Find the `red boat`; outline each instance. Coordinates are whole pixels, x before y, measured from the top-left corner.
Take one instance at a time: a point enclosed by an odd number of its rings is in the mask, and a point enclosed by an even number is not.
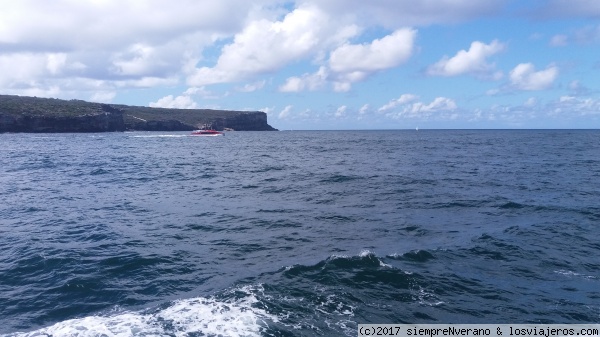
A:
[[[209,129],[207,130],[196,130],[192,131],[191,135],[196,136],[222,136],[223,134],[223,132],[218,131]]]

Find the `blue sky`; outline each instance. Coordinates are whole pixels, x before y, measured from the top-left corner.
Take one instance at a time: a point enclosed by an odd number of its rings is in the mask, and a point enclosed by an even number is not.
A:
[[[295,1],[263,0],[146,0],[20,0],[0,2],[0,93],[158,107],[251,110],[265,111],[272,126],[283,129],[525,128],[600,128],[600,0],[317,0]]]

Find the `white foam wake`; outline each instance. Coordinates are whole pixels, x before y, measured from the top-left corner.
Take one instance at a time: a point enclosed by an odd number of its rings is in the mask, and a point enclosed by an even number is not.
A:
[[[129,137],[136,138],[178,138],[187,137],[190,135],[180,135],[164,134],[161,134],[157,135],[137,135],[131,136]]]
[[[48,327],[34,331],[4,335],[6,337],[39,337],[44,336],[63,337],[91,337],[100,336],[115,337],[138,336],[187,336],[194,333],[209,336],[229,336],[233,337],[252,336],[260,336],[260,332],[266,328],[269,322],[277,322],[277,317],[269,314],[263,310],[252,306],[257,300],[253,293],[255,289],[248,287],[235,290],[245,294],[244,298],[228,301],[219,301],[213,298],[195,298],[176,301],[166,308],[152,313],[130,312],[125,312],[112,316],[93,316],[60,322]]]

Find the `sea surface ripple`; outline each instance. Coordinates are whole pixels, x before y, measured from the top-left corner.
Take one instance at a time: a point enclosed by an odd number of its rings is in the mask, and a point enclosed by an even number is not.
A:
[[[600,130],[423,130],[419,131],[341,131],[229,132],[223,137],[191,137],[186,133],[145,132],[86,134],[0,134],[0,336],[354,336],[359,323],[600,323]]]

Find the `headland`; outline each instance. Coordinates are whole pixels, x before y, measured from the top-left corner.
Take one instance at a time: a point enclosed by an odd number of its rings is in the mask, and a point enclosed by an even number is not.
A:
[[[239,131],[278,131],[268,124],[266,113],[259,111],[237,111],[227,110],[158,108],[89,102],[80,100],[65,100],[57,99],[7,95],[0,95],[0,133],[5,132],[55,133],[60,132],[108,132],[131,131],[189,131],[200,128],[209,128],[221,131],[225,129]]]

